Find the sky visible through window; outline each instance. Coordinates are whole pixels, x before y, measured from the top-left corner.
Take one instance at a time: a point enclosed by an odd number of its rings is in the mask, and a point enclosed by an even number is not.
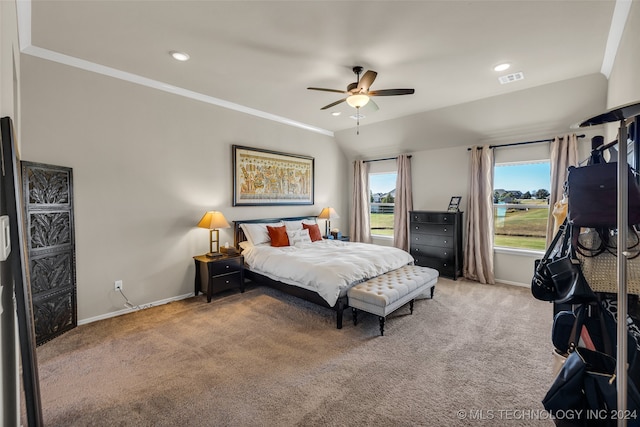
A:
[[[369,177],[370,189],[373,194],[380,193],[386,194],[395,188],[396,184],[396,173],[378,173],[374,174],[370,174]]]
[[[494,189],[515,190],[520,191],[524,193],[528,191],[533,192],[540,189],[550,190],[550,162],[541,162],[539,163],[515,164],[496,165],[494,169]]]

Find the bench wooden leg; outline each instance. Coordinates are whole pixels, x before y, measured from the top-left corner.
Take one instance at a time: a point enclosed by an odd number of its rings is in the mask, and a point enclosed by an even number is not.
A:
[[[416,300],[411,300],[409,304],[410,308],[410,314],[413,314],[414,306],[414,301]]]
[[[430,294],[431,299],[433,299],[434,295],[435,287],[435,285],[431,287]]]
[[[357,325],[357,310],[356,308],[352,308],[352,313],[353,321],[354,325]]]
[[[385,317],[379,316],[380,330],[381,336],[384,336],[384,331]]]

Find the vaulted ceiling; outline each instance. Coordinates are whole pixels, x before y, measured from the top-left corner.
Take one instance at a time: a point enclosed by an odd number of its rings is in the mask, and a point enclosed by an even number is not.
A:
[[[380,110],[363,109],[362,125],[438,110],[603,72],[606,76],[615,54],[615,43],[607,48],[607,40],[616,41],[610,34],[616,3],[612,1],[524,1],[267,1],[44,1],[20,2],[21,43],[25,52],[204,100],[330,134],[354,127],[353,109],[344,103],[322,112],[320,107],[342,98],[342,94],[307,90],[308,86],[343,89],[356,78],[351,69],[356,64],[379,73],[371,89],[416,88],[413,95],[374,98]],[[525,79],[501,85],[497,77],[521,71]],[[190,61],[178,62],[168,54],[171,50],[189,53]],[[512,67],[497,73],[492,67],[507,61]],[[614,29],[625,26],[623,21],[612,24]]]

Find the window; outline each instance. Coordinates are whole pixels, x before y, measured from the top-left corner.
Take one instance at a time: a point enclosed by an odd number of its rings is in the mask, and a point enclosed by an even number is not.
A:
[[[545,250],[547,222],[549,213],[550,161],[539,161],[495,164],[494,170],[494,246],[512,248],[536,250]]]
[[[370,224],[372,236],[380,236],[393,237],[394,233],[394,211],[395,191],[397,172],[388,172],[386,173],[369,173],[370,199]]]

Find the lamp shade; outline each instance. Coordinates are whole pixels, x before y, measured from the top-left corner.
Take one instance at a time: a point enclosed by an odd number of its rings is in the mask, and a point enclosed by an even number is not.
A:
[[[325,207],[318,216],[319,219],[334,219],[339,218],[339,216],[335,210],[331,207]]]
[[[352,107],[355,108],[360,108],[365,106],[369,101],[369,96],[362,94],[356,94],[350,96],[346,98],[346,102]]]
[[[202,228],[211,229],[209,230],[224,228],[230,228],[229,224],[222,213],[218,211],[207,211],[204,215],[200,221],[197,226]]]

